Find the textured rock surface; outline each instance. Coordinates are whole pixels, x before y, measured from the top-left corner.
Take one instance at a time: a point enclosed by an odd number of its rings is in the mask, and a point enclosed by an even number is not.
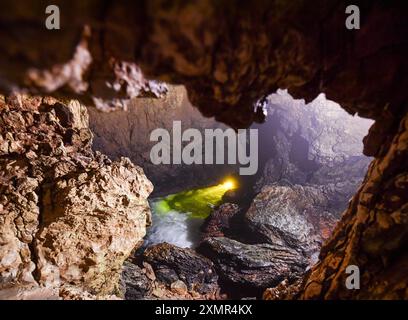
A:
[[[240,250],[229,249],[228,254],[236,260],[234,269],[249,269],[253,261],[249,258],[244,263],[242,256],[258,255],[261,247],[266,258],[272,265],[274,261],[274,249],[265,244],[279,245],[284,250],[295,251],[306,263],[299,265],[297,271],[292,273],[283,273],[283,277],[288,276],[287,283],[292,284],[309,266],[317,261],[319,251],[324,241],[328,239],[340,215],[359,186],[371,160],[362,154],[363,145],[362,140],[372,121],[352,117],[336,104],[327,100],[322,96],[307,105],[302,101],[292,99],[284,90],[271,95],[265,103],[269,114],[266,123],[258,126],[260,141],[260,170],[256,176],[245,179],[243,184],[250,185],[255,182],[256,195],[247,212],[243,210],[239,213],[228,205],[222,206],[212,214],[205,225],[204,238],[225,236],[224,242],[234,241],[236,247],[245,248],[245,254]],[[214,253],[215,249],[210,244],[211,250],[202,252],[214,261],[216,266],[225,270],[221,274],[235,284],[237,275],[228,273],[225,261],[220,261]],[[260,279],[267,279],[269,271],[258,267],[255,262],[254,267],[258,278],[246,278],[247,283],[258,288],[263,288]],[[240,195],[225,197],[240,202]],[[286,264],[294,265],[290,255]],[[284,263],[285,256],[281,256],[278,262]],[[280,281],[285,278],[274,278],[275,284]],[[245,292],[245,285],[240,290]],[[202,245],[208,247],[208,242]],[[253,197],[245,196],[249,200]]]
[[[106,89],[105,80],[116,79],[110,61],[135,61],[147,75],[168,81],[186,83],[190,99],[207,116],[215,115],[219,119],[235,127],[246,125],[261,117],[259,112],[254,112],[253,102],[281,87],[300,98],[314,99],[320,92],[325,92],[328,98],[339,103],[347,110],[377,120],[364,141],[364,154],[376,157],[362,186],[324,250],[312,276],[307,282],[304,298],[326,298],[342,296],[353,298],[406,296],[406,236],[406,146],[406,114],[408,77],[406,36],[408,32],[406,2],[354,1],[365,12],[361,30],[349,31],[344,26],[346,0],[318,1],[312,7],[309,1],[259,1],[243,4],[238,11],[234,2],[209,0],[198,3],[158,1],[135,2],[124,9],[118,2],[80,2],[61,1],[61,9],[69,23],[59,32],[47,31],[43,25],[43,8],[40,2],[18,3],[14,1],[3,2],[0,17],[2,21],[0,51],[4,59],[0,60],[1,79],[0,84],[3,93],[27,82],[27,70],[33,67],[46,70],[71,60],[80,41],[84,23],[99,27],[92,31],[88,46],[93,62],[83,80],[95,87],[98,79],[103,93]],[[346,292],[342,280],[345,263],[358,261],[365,270],[364,290]],[[92,95],[89,86],[84,95]],[[76,86],[69,85],[71,91],[76,92]],[[92,90],[93,95],[98,97],[97,90]],[[34,82],[31,88],[40,86]]]
[[[156,277],[159,281],[173,288],[179,286],[181,280],[186,285],[186,289],[190,292],[195,292],[199,294],[211,296],[215,295],[218,289],[217,281],[218,277],[216,273],[212,262],[206,258],[198,254],[194,250],[187,248],[180,248],[170,244],[162,243],[150,247],[143,253],[143,260],[152,266]]]
[[[155,253],[149,252],[149,258],[137,257],[141,259],[139,267],[135,258],[124,262],[121,278],[121,295],[127,300],[191,300],[214,299],[224,299],[225,297],[220,294],[216,274],[212,268],[211,276],[203,279],[201,269],[206,264],[212,264],[208,260],[192,251],[188,251],[178,247],[163,243],[151,248]],[[163,260],[161,251],[165,252],[169,254],[169,247],[172,252]],[[146,260],[151,260],[153,264],[148,263]],[[156,255],[160,255],[161,257],[157,259]]]
[[[224,203],[214,210],[209,217],[207,217],[201,228],[202,234],[202,239],[213,237],[223,237],[227,231],[231,228],[231,219],[236,216],[240,209],[238,205],[230,203]]]
[[[262,190],[255,198],[251,206],[245,215],[245,222],[249,227],[259,242],[264,242],[288,247],[302,253],[307,257],[311,259],[318,253],[323,242],[329,237],[334,226],[337,221],[336,217],[327,211],[328,201],[322,192],[315,188],[296,185],[292,187],[286,186],[266,186]]]
[[[364,177],[371,159],[363,155],[363,138],[367,133],[372,121],[351,116],[335,103],[320,96],[311,103],[306,105],[303,101],[294,99],[284,91],[280,90],[268,97],[268,117],[267,122],[259,127],[260,137],[260,166],[255,189],[259,192],[264,185],[290,185],[297,184],[309,186],[319,189],[329,201],[326,206],[334,213],[339,214],[346,208],[349,200],[356,191]]]
[[[214,263],[217,271],[222,279],[235,285],[239,285],[246,289],[264,289],[270,286],[276,285],[285,278],[294,279],[302,274],[307,265],[306,259],[297,251],[278,244],[244,244],[228,238],[222,237],[207,238],[200,246],[200,251],[210,258]],[[240,295],[236,291],[234,295]]]
[[[38,264],[39,282],[44,283],[59,280],[80,286],[85,285],[87,289],[95,293],[110,292],[117,281],[122,264],[129,254],[142,239],[146,233],[146,224],[150,218],[150,212],[146,198],[152,189],[150,182],[145,178],[141,169],[136,167],[127,159],[123,158],[120,162],[114,162],[110,165],[106,165],[74,174],[70,171],[68,176],[57,179],[43,188],[42,201],[43,210],[41,226],[36,239],[36,250],[38,258]]]
[[[254,112],[254,102],[280,88],[286,88],[297,97],[312,99],[322,92],[348,110],[378,119],[384,117],[384,105],[390,104],[386,113],[395,114],[407,100],[404,89],[407,85],[406,7],[403,1],[386,4],[381,1],[356,1],[366,17],[359,30],[348,31],[344,26],[346,1],[338,0],[329,2],[320,0],[313,6],[305,0],[294,3],[277,1],[258,1],[238,6],[228,1],[207,0],[197,4],[156,0],[122,4],[108,1],[91,1],[86,4],[69,1],[59,1],[60,10],[64,13],[63,26],[58,33],[44,28],[44,9],[42,4],[28,2],[21,5],[9,0],[4,3],[0,19],[2,23],[0,52],[5,59],[0,64],[3,91],[31,81],[31,87],[47,91],[47,87],[29,72],[33,67],[40,71],[33,74],[51,73],[74,60],[78,66],[78,72],[70,72],[68,77],[63,73],[59,77],[76,80],[63,82],[60,87],[105,101],[103,106],[120,105],[116,101],[139,93],[145,81],[139,81],[136,63],[147,76],[175,83],[186,83],[191,102],[200,108],[205,115],[214,116],[236,127],[242,127],[263,116],[261,111]],[[85,53],[82,59],[74,59],[79,47],[87,48],[90,58]],[[83,59],[93,61],[86,69]],[[90,30],[84,30],[85,25],[91,26]]]
[[[320,255],[320,262],[314,266],[310,275],[306,278],[301,291],[300,297],[306,299],[323,298],[327,299],[346,298],[375,299],[408,299],[408,282],[407,276],[408,269],[406,249],[408,217],[407,203],[408,197],[408,174],[407,170],[408,156],[408,115],[401,122],[397,133],[386,151],[371,164],[364,182],[336,227],[332,236],[322,249]],[[360,290],[348,290],[345,285],[346,274],[344,269],[351,264],[359,266],[361,274]]]
[[[135,300],[144,299],[150,296],[152,292],[153,288],[151,281],[146,274],[145,269],[143,269],[138,266],[137,265],[127,261],[123,265],[122,276],[121,274],[122,289],[124,293],[124,298],[127,300]]]
[[[65,283],[70,283],[80,290],[86,290],[98,295],[111,292],[116,285],[123,262],[145,234],[146,225],[151,221],[147,198],[153,187],[140,169],[124,158],[114,163],[99,153],[93,153],[91,149],[92,135],[88,127],[87,109],[76,101],[62,103],[54,99],[14,95],[0,101],[0,143],[1,147],[0,172],[0,227],[1,231],[0,262],[0,288],[29,284],[56,287]]]

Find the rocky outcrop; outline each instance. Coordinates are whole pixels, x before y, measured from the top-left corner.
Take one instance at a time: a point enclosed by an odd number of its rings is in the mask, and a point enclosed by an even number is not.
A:
[[[363,148],[362,140],[371,122],[363,119],[353,118],[337,105],[321,96],[313,102],[307,105],[302,101],[292,99],[284,90],[268,97],[267,105],[269,115],[266,123],[258,126],[260,141],[260,172],[254,177],[243,179],[246,185],[255,180],[255,195],[247,210],[241,202],[241,210],[235,210],[227,203],[214,211],[204,224],[204,242],[200,248],[204,254],[214,261],[217,268],[221,269],[220,276],[234,285],[240,284],[244,293],[245,284],[249,287],[262,288],[262,281],[276,284],[288,277],[285,281],[290,285],[302,275],[306,268],[317,261],[321,246],[329,237],[342,212],[361,182],[371,159],[361,154]],[[303,261],[292,274],[283,272],[281,278],[275,276],[269,280],[269,268],[258,268],[256,261],[251,256],[262,257],[265,264],[284,263],[288,266],[293,266],[292,256],[281,256],[279,261],[275,261],[274,249],[266,244],[279,245],[284,250],[296,253]],[[249,270],[252,263],[256,276],[246,277],[245,282],[236,280],[240,269]],[[211,237],[224,237],[222,241],[223,249],[215,249],[222,246]],[[240,196],[227,195],[226,199],[240,201]],[[228,259],[217,258],[217,252]],[[235,269],[236,273],[228,272],[229,268]],[[229,261],[235,261],[232,268]],[[228,244],[234,241],[234,246]]]
[[[241,229],[237,232],[233,232],[230,220],[239,210],[238,206],[230,204],[225,204],[216,209],[208,219],[204,229],[203,240],[198,249],[203,254],[212,260],[218,273],[222,279],[233,292],[238,287],[243,296],[253,294],[260,296],[262,290],[266,288],[266,284],[276,285],[282,281],[292,283],[300,278],[308,266],[316,262],[318,253],[323,242],[329,237],[337,219],[333,214],[328,211],[328,200],[322,192],[316,188],[298,185],[292,186],[265,186],[253,201],[250,207],[243,217],[235,216],[241,224],[246,225],[246,230]],[[224,233],[230,236],[225,238]]]
[[[1,245],[0,250],[0,289],[19,286],[41,286],[57,288],[66,284],[74,285],[77,289],[100,295],[112,292],[117,285],[122,263],[144,236],[150,220],[150,214],[147,198],[153,187],[140,168],[135,166],[126,158],[113,162],[99,153],[93,153],[91,149],[92,134],[89,129],[86,108],[76,101],[62,102],[54,99],[16,95],[0,100],[0,143],[1,147],[0,208]]]
[[[224,237],[207,238],[201,245],[199,250],[213,261],[216,269],[221,278],[231,287],[240,288],[244,290],[240,292],[234,292],[235,296],[245,295],[252,290],[258,290],[258,294],[267,287],[276,285],[285,278],[295,279],[302,274],[307,265],[307,262],[301,253],[288,247],[277,244],[246,244]]]
[[[43,91],[66,90],[88,96],[108,109],[122,107],[121,101],[147,91],[159,94],[154,85],[148,85],[138,71],[139,66],[148,79],[162,79],[168,82],[186,84],[191,102],[207,116],[213,116],[235,127],[247,126],[255,120],[263,121],[263,108],[253,108],[257,101],[280,88],[286,88],[297,97],[311,100],[324,91],[330,99],[336,101],[350,112],[377,119],[383,118],[386,113],[396,114],[407,100],[405,92],[407,85],[406,36],[407,32],[405,3],[401,1],[385,4],[381,1],[355,1],[365,18],[360,30],[345,29],[345,9],[349,2],[341,0],[330,2],[320,0],[313,5],[305,0],[293,4],[276,1],[257,1],[236,7],[234,3],[208,0],[198,4],[181,3],[156,0],[122,4],[108,1],[90,3],[82,5],[63,0],[58,3],[67,23],[58,31],[49,31],[44,26],[44,8],[41,4],[5,2],[0,17],[2,23],[0,51],[5,59],[0,63],[2,91],[21,85]],[[60,83],[52,88],[46,83]],[[78,56],[78,51],[89,52]],[[385,113],[383,107],[389,105]],[[46,38],[47,46],[42,45]]]
[[[338,104],[328,100],[321,95],[311,103],[306,104],[301,100],[295,100],[286,91],[280,90],[275,94],[269,96],[266,104],[268,108],[268,119],[263,125],[259,126],[260,146],[260,168],[255,185],[255,190],[259,192],[264,185],[291,185],[298,184],[318,189],[329,200],[325,207],[334,214],[339,216],[346,207],[349,200],[356,191],[363,179],[371,159],[362,154],[363,148],[362,141],[373,121],[352,116],[340,108]]]
[[[96,293],[110,293],[117,282],[123,262],[131,252],[142,239],[146,233],[146,224],[149,223],[150,215],[148,204],[146,199],[152,188],[150,182],[145,178],[141,169],[136,167],[124,157],[121,161],[103,165],[94,169],[89,168],[75,174],[71,171],[43,187],[42,194],[42,210],[40,230],[37,235],[35,248],[38,260],[37,267],[39,281],[44,284],[55,281],[68,282],[79,286],[83,285],[87,290]]]
[[[328,239],[337,220],[335,216],[327,210],[328,206],[328,200],[319,189],[296,185],[292,187],[286,186],[265,186],[262,190],[255,198],[251,206],[245,215],[245,222],[251,230],[253,235],[260,242],[275,244],[291,248],[301,253],[312,261],[315,260],[318,253],[323,242]]]

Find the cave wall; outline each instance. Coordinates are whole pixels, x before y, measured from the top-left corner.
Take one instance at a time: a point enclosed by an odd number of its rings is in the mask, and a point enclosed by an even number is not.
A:
[[[408,116],[401,120],[398,131],[386,153],[371,163],[364,182],[354,197],[330,239],[321,250],[320,259],[306,278],[301,291],[301,298],[306,299],[406,299],[408,292],[408,279],[406,275],[408,271],[406,246],[408,228],[407,200],[408,174],[407,170],[408,156]],[[348,290],[344,284],[348,275],[344,270],[350,265],[355,265],[360,268],[361,276],[360,290]]]
[[[262,111],[252,107],[257,100],[281,88],[286,88],[296,97],[313,100],[321,91],[352,113],[357,112],[362,116],[374,118],[384,117],[384,106],[388,104],[387,113],[396,114],[407,100],[403,89],[407,86],[406,36],[407,30],[405,1],[355,1],[363,13],[361,30],[348,30],[344,27],[346,0],[307,2],[258,1],[237,5],[233,2],[209,0],[194,4],[175,1],[169,3],[161,0],[131,2],[90,1],[86,3],[60,0],[56,2],[62,14],[61,30],[57,32],[44,28],[44,11],[47,1],[18,3],[5,0],[0,18],[2,23],[0,51],[5,58],[0,64],[3,91],[25,86],[47,92],[58,90],[86,96],[101,108],[123,108],[125,100],[137,95],[149,93],[158,96],[166,90],[147,84],[139,68],[148,79],[153,78],[187,85],[190,101],[207,116],[212,116],[234,127],[248,126],[253,120],[262,120]]]
[[[92,107],[88,108],[90,119],[90,127],[94,135],[93,144],[93,149],[100,151],[114,159],[124,156],[128,157],[135,163],[143,168],[146,175],[154,186],[153,196],[178,192],[183,190],[217,184],[226,176],[237,173],[240,165],[218,164],[214,165],[198,164],[153,164],[150,158],[150,152],[157,141],[151,141],[150,136],[153,130],[160,128],[166,129],[169,133],[171,138],[171,147],[174,143],[172,138],[173,132],[173,121],[181,121],[182,131],[191,128],[198,129],[204,137],[204,129],[227,129],[227,126],[216,121],[212,118],[206,118],[188,101],[186,89],[182,86],[168,86],[168,92],[164,98],[134,98],[128,104],[127,111],[118,111],[111,113],[102,113]],[[203,140],[202,145],[202,159],[204,159],[205,145]],[[224,147],[225,155],[227,155],[227,142]],[[188,142],[183,142],[181,146],[185,146]]]
[[[5,299],[38,299],[57,298],[68,293],[72,285],[79,295],[83,292],[100,296],[113,293],[117,286],[123,262],[140,243],[151,220],[147,198],[152,190],[152,186],[141,169],[124,157],[112,162],[106,155],[91,151],[92,134],[89,128],[87,109],[76,100],[62,101],[49,97],[37,97],[22,95],[0,96],[0,289],[0,298]]]
[[[355,1],[363,13],[361,30],[349,31],[344,26],[346,1],[295,1],[259,1],[237,4],[233,2],[209,0],[196,3],[173,1],[144,1],[131,3],[103,1],[76,2],[56,1],[64,15],[61,32],[46,31],[43,24],[44,1],[19,3],[12,1],[2,2],[0,37],[0,52],[3,58],[0,62],[0,84],[2,92],[24,88],[39,92],[54,92],[70,96],[81,95],[83,100],[105,110],[123,108],[124,102],[138,94],[160,95],[166,90],[145,80],[141,72],[147,77],[186,85],[190,100],[205,116],[212,116],[234,127],[248,126],[254,121],[263,121],[263,109],[254,107],[255,102],[279,88],[286,88],[296,97],[311,100],[322,92],[350,112],[376,120],[364,142],[364,154],[375,157],[363,184],[346,211],[334,234],[322,251],[320,261],[306,281],[302,291],[302,298],[325,298],[346,297],[350,298],[407,297],[406,284],[407,174],[407,88],[408,84],[407,7],[405,1]],[[342,283],[345,264],[354,262],[362,266],[364,290],[347,292]]]

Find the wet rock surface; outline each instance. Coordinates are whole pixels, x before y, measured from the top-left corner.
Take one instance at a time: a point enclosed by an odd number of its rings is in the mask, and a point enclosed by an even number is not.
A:
[[[56,288],[68,283],[81,290],[97,295],[109,294],[116,287],[123,262],[144,236],[150,220],[150,213],[147,198],[153,187],[141,170],[126,158],[113,162],[104,155],[91,151],[92,135],[88,126],[88,115],[85,107],[76,101],[64,102],[49,98],[15,95],[0,99],[0,143],[1,147],[0,206],[1,245],[0,250],[0,289],[29,285]]]
[[[237,205],[225,204],[214,211],[215,216],[208,217],[203,239],[197,250],[213,261],[216,269],[221,279],[226,284],[222,287],[233,294],[240,291],[241,297],[254,295],[260,297],[267,284],[274,286],[285,280],[289,285],[300,279],[307,268],[317,261],[318,254],[322,245],[329,237],[338,219],[335,215],[328,211],[328,198],[317,188],[298,185],[290,186],[273,185],[264,187],[251,204],[250,208],[242,215],[236,215]],[[229,220],[229,212],[236,220],[230,225]],[[237,229],[236,224],[245,226]]]
[[[146,271],[134,263],[128,261],[124,261],[121,277],[121,283],[123,295],[126,300],[135,300],[144,299],[150,296],[152,292],[153,288],[151,279],[146,275]]]

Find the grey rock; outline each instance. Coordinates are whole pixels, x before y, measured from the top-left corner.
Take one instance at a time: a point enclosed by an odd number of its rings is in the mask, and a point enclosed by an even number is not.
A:
[[[123,294],[126,300],[136,300],[143,299],[147,297],[151,294],[152,290],[152,283],[140,267],[128,261],[125,261],[122,271],[121,277],[121,281]]]
[[[245,215],[245,221],[255,236],[259,238],[259,241],[288,247],[303,253],[309,258],[319,251],[322,243],[329,235],[336,222],[336,218],[327,210],[328,204],[328,199],[321,190],[315,187],[309,187],[296,185],[294,186],[265,186],[253,201],[251,206]]]

